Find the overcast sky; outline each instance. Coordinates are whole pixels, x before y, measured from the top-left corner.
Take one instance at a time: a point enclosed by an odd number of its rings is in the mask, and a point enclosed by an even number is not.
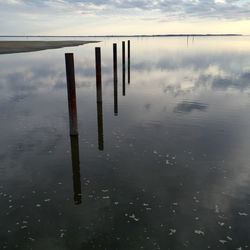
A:
[[[250,34],[250,0],[88,0],[44,0],[0,0],[0,35],[75,35],[138,34],[195,33],[235,33]]]

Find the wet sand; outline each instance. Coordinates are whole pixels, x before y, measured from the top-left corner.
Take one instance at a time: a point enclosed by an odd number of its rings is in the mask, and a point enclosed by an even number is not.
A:
[[[95,43],[99,41],[0,41],[0,54],[10,54],[15,53],[30,52],[44,50],[51,49],[55,49],[59,48],[68,47],[78,46],[90,43]]]

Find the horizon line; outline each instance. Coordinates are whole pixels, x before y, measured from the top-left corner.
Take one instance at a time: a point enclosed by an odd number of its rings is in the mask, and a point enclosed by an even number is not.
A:
[[[143,34],[125,35],[0,35],[0,37],[178,37],[197,36],[248,36],[250,35],[246,35],[234,33],[210,33],[204,34],[200,33],[196,34],[190,33],[181,33],[177,34]]]

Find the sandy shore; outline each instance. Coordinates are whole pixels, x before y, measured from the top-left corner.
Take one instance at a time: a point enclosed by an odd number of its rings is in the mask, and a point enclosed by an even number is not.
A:
[[[0,41],[0,54],[8,54],[26,52],[38,51],[42,50],[53,49],[76,46],[83,45],[89,43],[94,43],[98,41]]]

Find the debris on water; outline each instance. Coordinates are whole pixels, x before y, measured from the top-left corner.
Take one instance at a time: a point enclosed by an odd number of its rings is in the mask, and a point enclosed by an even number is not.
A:
[[[176,229],[169,229],[170,231],[169,235],[171,236],[172,235],[176,233]]]
[[[225,240],[219,240],[220,243],[223,244],[227,243],[227,241]]]
[[[134,220],[134,221],[138,222],[139,220],[140,219],[136,218],[135,214],[133,214],[130,216],[128,217]]]
[[[241,216],[248,216],[248,214],[243,212],[242,212],[237,213]]]
[[[115,202],[113,203],[117,206],[119,203],[120,202]]]
[[[194,230],[195,234],[201,235],[205,235],[205,233],[203,231],[199,230],[195,230],[195,232]]]
[[[175,203],[171,203],[173,204],[171,205],[178,206],[178,203],[176,202]]]
[[[110,192],[109,191],[107,188],[106,190],[102,190],[103,194],[104,193]]]
[[[50,202],[52,200],[50,199],[45,199],[44,202]]]
[[[108,196],[105,196],[101,198],[105,199],[110,199],[110,197]]]
[[[41,205],[40,204],[36,204],[36,207],[41,207]]]
[[[60,236],[60,238],[64,238],[65,234],[63,233],[61,233]]]
[[[216,213],[220,213],[218,205],[215,205],[215,211]]]
[[[201,202],[197,199],[197,197],[194,196],[193,198],[196,203],[197,203]]]
[[[223,222],[219,222],[217,223],[221,226],[224,226],[226,224]]]
[[[28,239],[33,242],[36,240],[30,237]]]

